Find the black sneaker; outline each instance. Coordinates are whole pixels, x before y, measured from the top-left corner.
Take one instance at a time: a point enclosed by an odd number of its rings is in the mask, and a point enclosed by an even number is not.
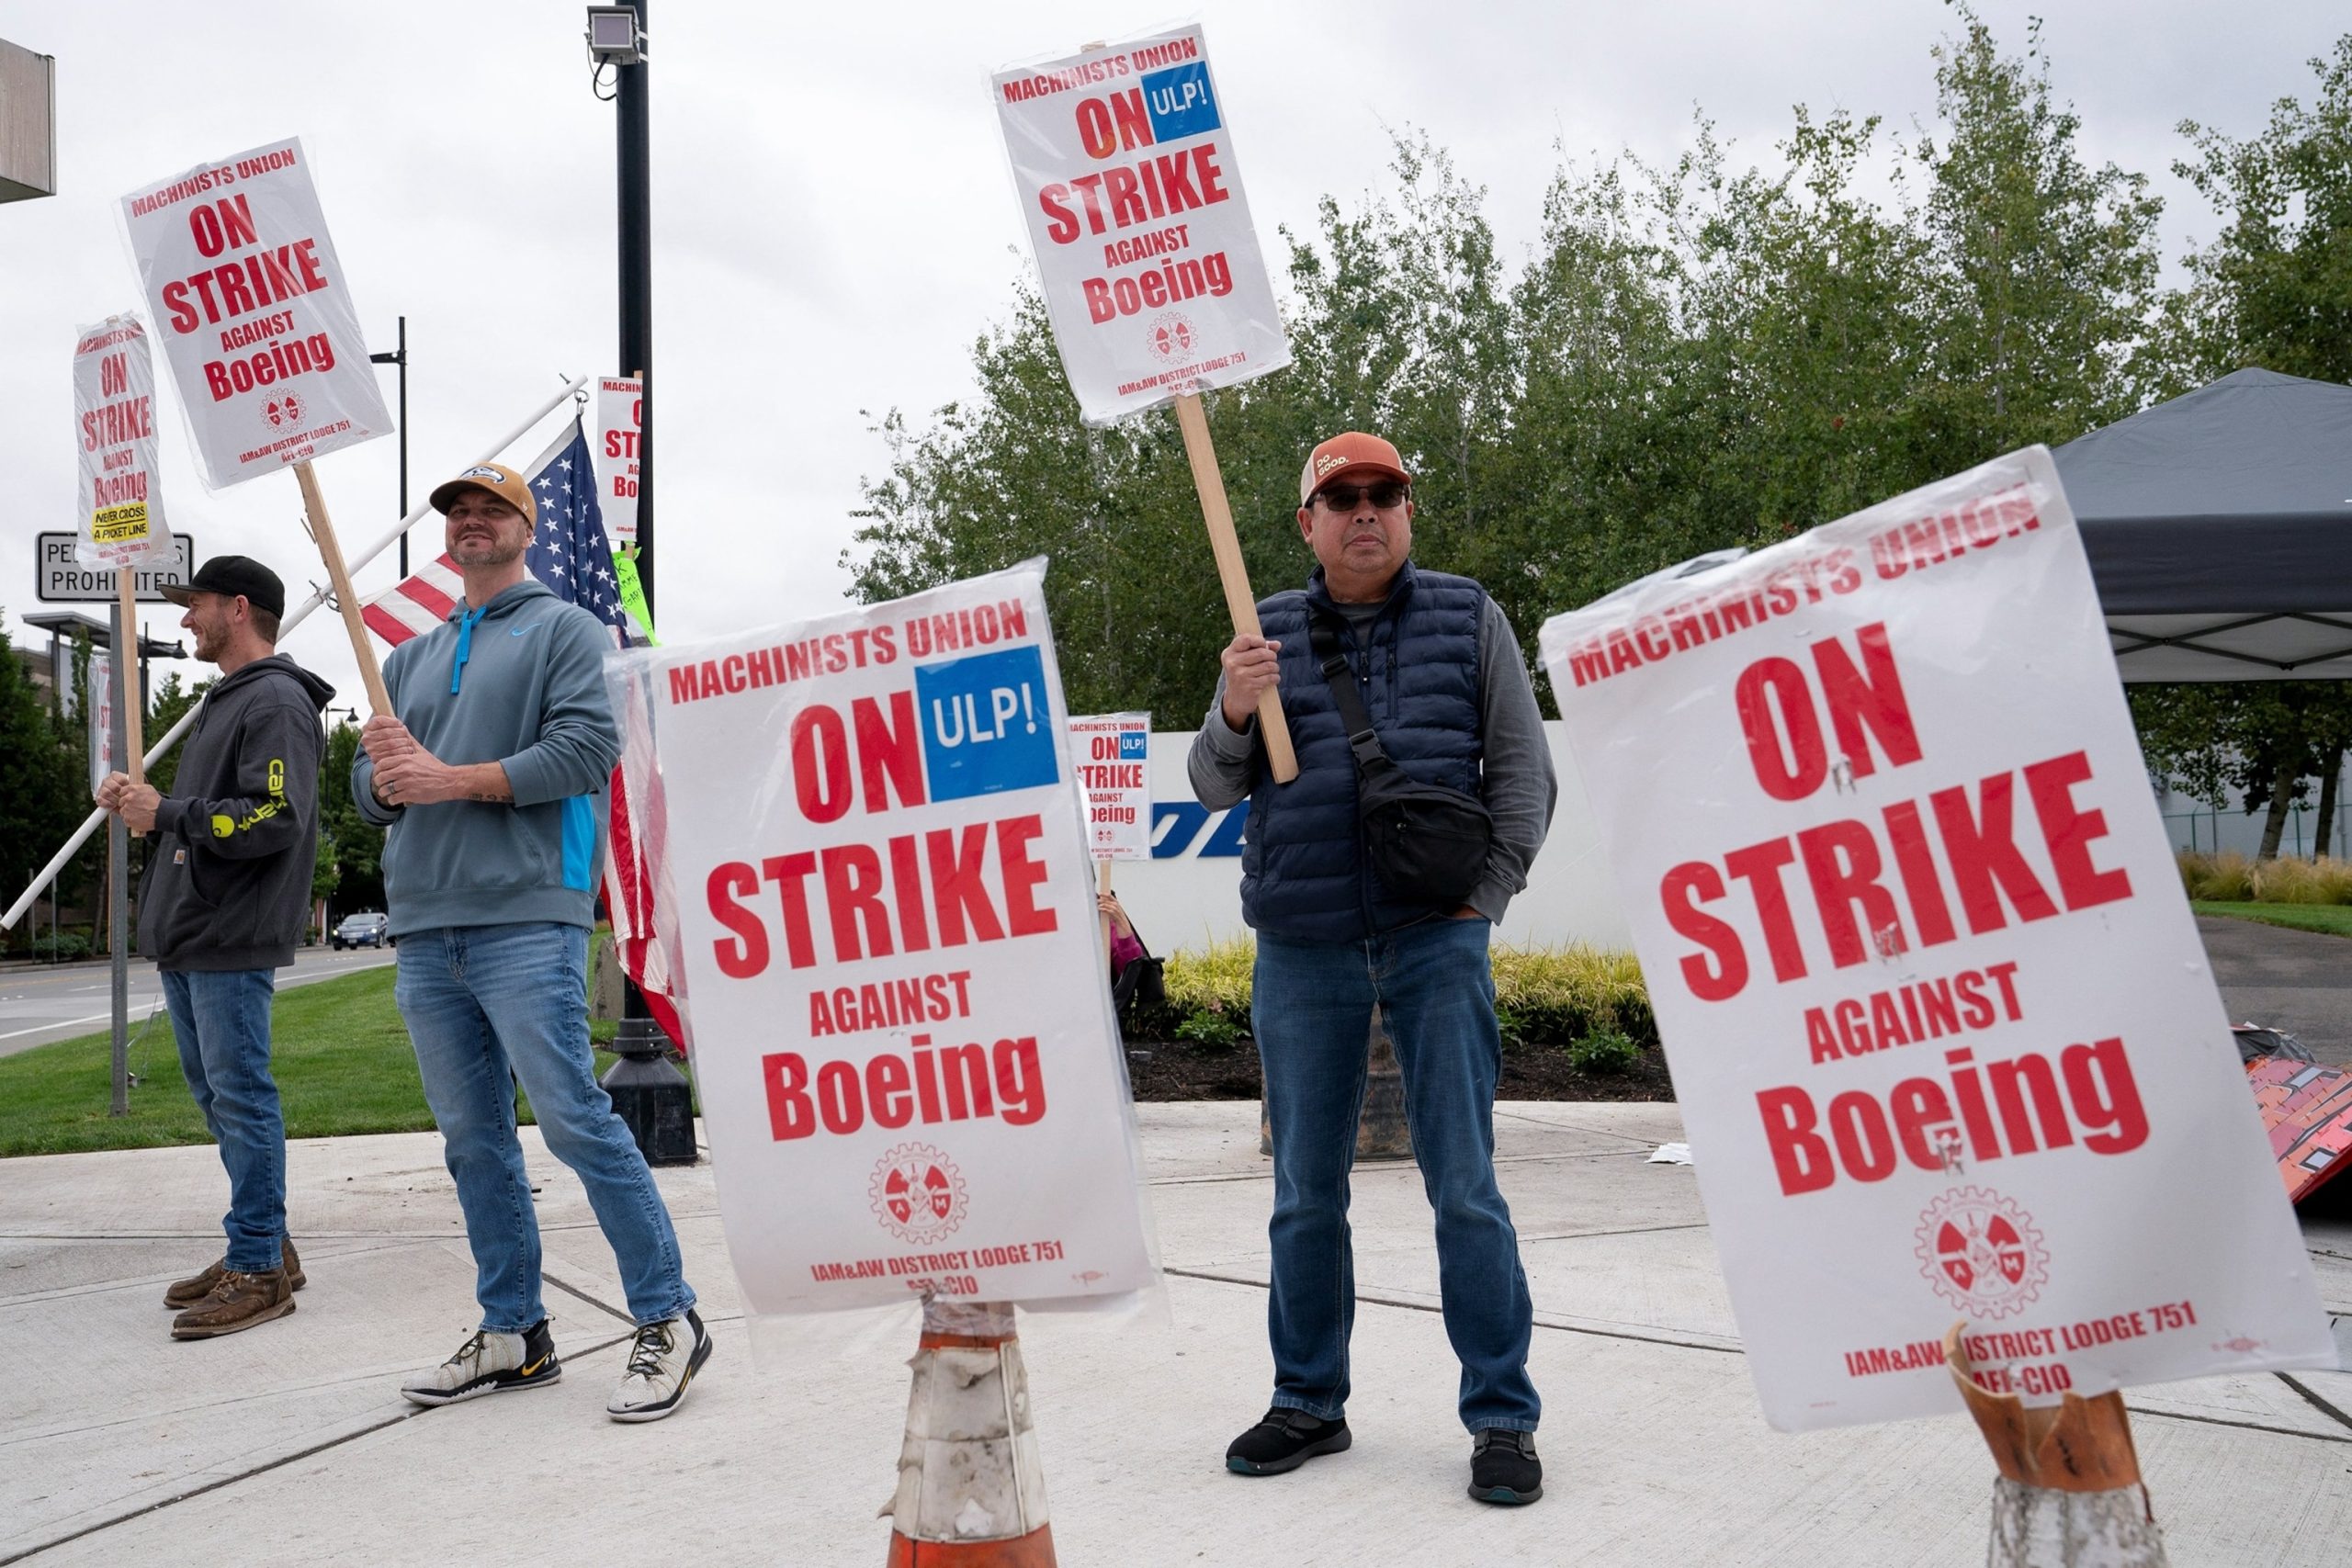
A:
[[[1268,1475],[1283,1473],[1297,1469],[1314,1456],[1342,1451],[1351,1445],[1351,1436],[1344,1419],[1326,1422],[1296,1409],[1278,1406],[1270,1410],[1262,1420],[1235,1439],[1227,1451],[1227,1470],[1239,1474]]]
[[[1542,1466],[1535,1450],[1532,1434],[1500,1428],[1486,1428],[1476,1434],[1472,1460],[1472,1477],[1468,1489],[1469,1496],[1481,1501],[1509,1506],[1531,1504],[1542,1495]]]
[[[412,1403],[431,1406],[455,1403],[509,1389],[540,1386],[560,1381],[561,1367],[554,1348],[549,1322],[544,1318],[522,1334],[477,1330],[445,1363],[408,1379],[400,1391]]]

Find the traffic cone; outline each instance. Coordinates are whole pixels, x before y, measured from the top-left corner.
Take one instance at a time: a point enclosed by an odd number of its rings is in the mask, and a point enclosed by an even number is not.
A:
[[[2016,1394],[1994,1394],[1977,1385],[1961,1339],[1964,1325],[1956,1323],[1945,1337],[1946,1361],[1997,1466],[1987,1568],[2166,1568],[2168,1561],[2139,1469],[2122,1396],[2114,1391],[2087,1401],[2070,1392],[2057,1406],[2026,1407]]]
[[[1056,1568],[1038,1450],[1033,1426],[1024,1370],[1010,1303],[950,1304],[928,1301],[913,1374],[896,1495],[881,1513],[893,1520],[888,1568]]]

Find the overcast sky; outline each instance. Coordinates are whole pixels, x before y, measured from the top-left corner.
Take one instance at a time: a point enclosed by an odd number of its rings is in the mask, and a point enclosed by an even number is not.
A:
[[[75,523],[70,362],[74,328],[138,302],[113,211],[123,192],[210,158],[300,134],[373,349],[408,317],[412,469],[417,499],[573,374],[616,371],[613,108],[591,96],[581,5],[547,0],[414,0],[400,5],[0,2],[0,37],[57,58],[60,195],[0,207],[0,591],[13,633],[31,642],[33,535]],[[659,624],[670,638],[707,635],[838,606],[860,480],[886,460],[867,413],[901,406],[917,419],[967,390],[970,341],[1006,311],[1024,242],[986,85],[993,69],[1186,19],[1149,8],[1045,0],[826,6],[662,0],[650,9],[659,448]],[[1938,0],[1653,0],[1647,5],[1216,2],[1201,9],[1240,170],[1270,257],[1328,191],[1351,201],[1381,184],[1391,128],[1424,128],[1490,196],[1488,211],[1514,259],[1532,242],[1555,152],[1669,155],[1687,142],[1695,104],[1749,157],[1768,161],[1795,103],[1924,121],[1933,115],[1932,44],[1958,25]],[[2352,17],[2316,0],[2226,7],[2203,0],[1987,0],[1981,9],[2013,51],[2041,11],[2057,92],[2081,111],[2086,156],[2149,173],[2167,199],[2167,255],[2215,224],[2170,170],[2184,116],[2246,135],[2281,95],[2311,96],[2308,66]],[[322,579],[289,472],[205,493],[175,412],[165,415],[163,491],[170,521],[201,553],[260,556],[296,586]],[[317,471],[347,552],[356,556],[397,519],[397,442],[390,437],[322,458]],[[364,702],[339,620],[322,612],[289,637],[286,650]],[[393,581],[390,551],[357,575],[364,594]],[[170,606],[153,606],[150,631],[176,637]],[[526,460],[554,423],[508,454]],[[412,542],[437,552],[435,519]]]

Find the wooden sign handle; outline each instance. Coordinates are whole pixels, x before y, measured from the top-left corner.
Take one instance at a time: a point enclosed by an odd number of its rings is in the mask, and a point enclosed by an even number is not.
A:
[[[312,536],[330,576],[331,587],[351,641],[373,713],[391,716],[393,709],[345,563],[311,463],[304,460],[294,465]]]
[[[1205,417],[1197,393],[1182,393],[1175,398],[1176,412],[1235,633],[1257,637],[1262,634]],[[1257,712],[1272,776],[1279,784],[1296,778],[1297,764],[1277,688],[1270,688],[1261,695]]]

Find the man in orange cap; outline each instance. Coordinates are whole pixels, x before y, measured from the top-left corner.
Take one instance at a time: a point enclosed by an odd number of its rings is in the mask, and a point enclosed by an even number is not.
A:
[[[1477,581],[1414,566],[1412,476],[1394,446],[1378,436],[1350,431],[1317,445],[1302,470],[1297,526],[1317,562],[1304,589],[1277,593],[1259,605],[1264,636],[1237,636],[1224,651],[1218,690],[1189,757],[1194,792],[1212,811],[1249,799],[1241,899],[1257,939],[1252,1011],[1275,1154],[1269,1332],[1276,1369],[1272,1409],[1228,1448],[1227,1468],[1241,1474],[1278,1474],[1351,1444],[1345,1416],[1354,1290],[1346,1208],[1372,1013],[1377,1006],[1399,1061],[1412,1139],[1434,1213],[1444,1326],[1463,1369],[1459,1411],[1474,1438],[1470,1495],[1495,1504],[1530,1504],[1542,1493],[1533,1439],[1542,1407],[1527,1369],[1532,1305],[1493,1164],[1492,1107],[1501,1062],[1487,941],[1547,830],[1556,788],[1528,669],[1507,617]],[[1292,784],[1273,784],[1254,715],[1266,691],[1278,691],[1300,765]],[[1433,856],[1416,852],[1411,839],[1459,846]]]

